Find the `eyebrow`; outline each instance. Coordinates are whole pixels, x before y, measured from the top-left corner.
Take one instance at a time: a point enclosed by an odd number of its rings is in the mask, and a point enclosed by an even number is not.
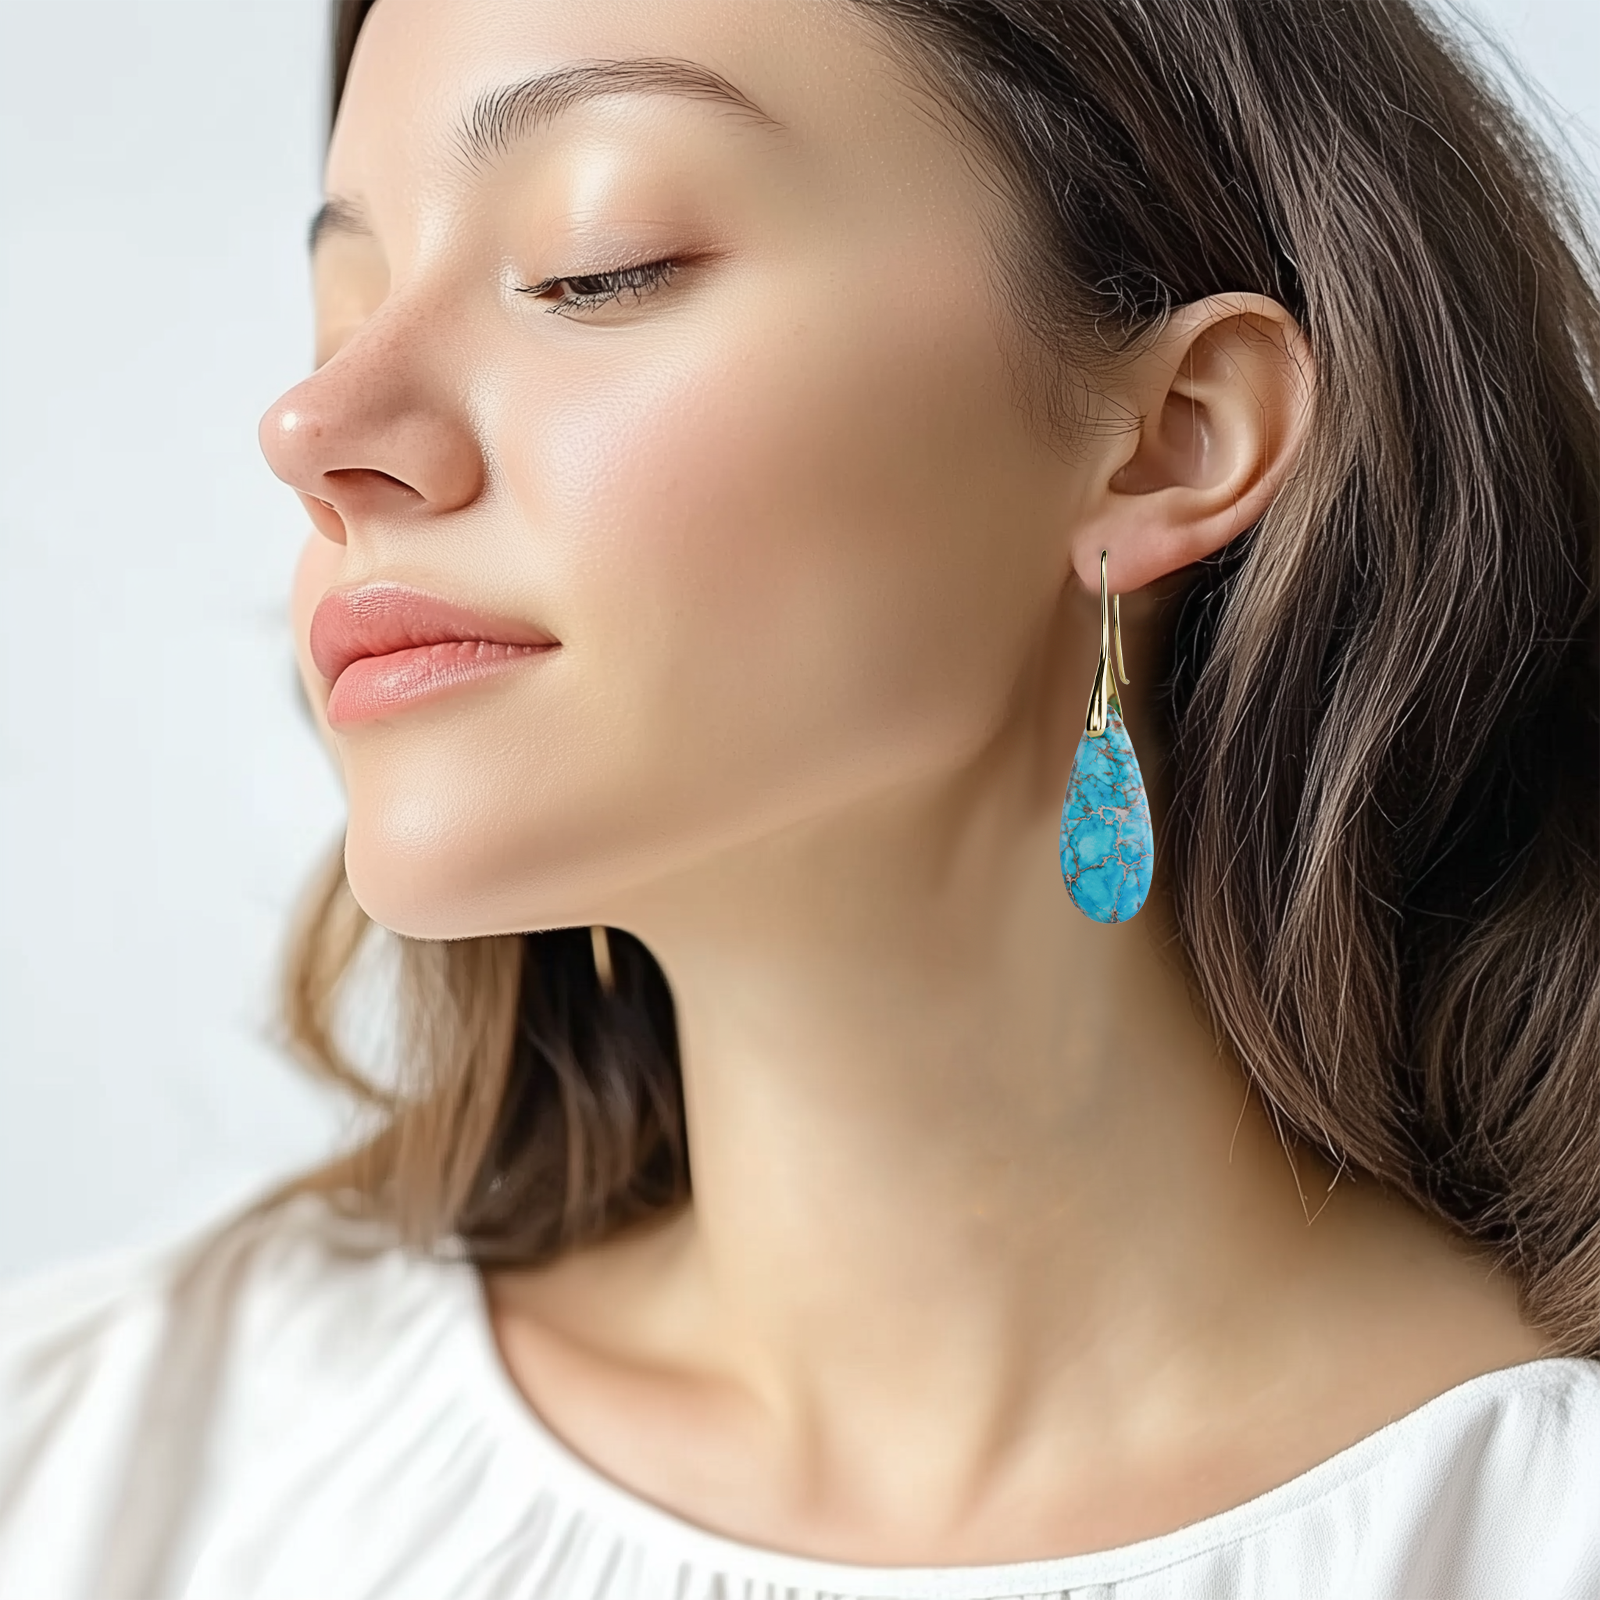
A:
[[[324,238],[334,234],[363,237],[370,236],[372,231],[360,206],[347,199],[335,197],[326,201],[316,212],[309,227],[308,245],[313,254]]]
[[[722,75],[693,61],[671,58],[634,58],[581,62],[482,94],[457,133],[463,154],[473,166],[490,162],[553,118],[582,103],[614,95],[665,94],[722,104],[756,125],[776,130],[783,126]]]
[[[696,62],[673,58],[633,58],[584,61],[481,94],[456,134],[461,153],[472,167],[486,165],[557,116],[582,103],[616,95],[667,94],[721,104],[761,127],[779,131],[784,127],[728,79]],[[372,229],[360,207],[348,199],[333,197],[319,208],[310,225],[308,243],[312,252],[329,235],[370,236]]]

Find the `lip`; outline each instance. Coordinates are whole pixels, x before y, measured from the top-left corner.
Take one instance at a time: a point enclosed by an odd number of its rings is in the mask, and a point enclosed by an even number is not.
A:
[[[318,671],[332,686],[326,711],[330,725],[339,727],[384,716],[458,687],[502,675],[560,648],[558,639],[526,622],[485,615],[406,585],[375,583],[327,593],[315,609],[310,630],[310,652]]]

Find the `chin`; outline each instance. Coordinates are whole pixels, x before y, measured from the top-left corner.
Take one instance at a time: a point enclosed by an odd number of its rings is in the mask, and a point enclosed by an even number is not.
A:
[[[464,818],[447,806],[357,803],[353,795],[344,851],[346,875],[354,898],[370,919],[398,935],[421,940],[455,940],[585,924],[604,919],[602,908],[619,889],[616,858],[629,855],[609,839],[597,807],[580,816],[516,817],[512,827],[502,825],[513,815],[509,807],[500,816]]]
[[[369,919],[392,932],[412,939],[441,940],[472,937],[485,931],[469,913],[466,897],[461,894],[461,875],[448,860],[433,860],[412,852],[399,857],[352,823],[346,838],[345,867],[351,893]]]
[[[527,889],[527,875],[506,871],[506,853],[481,840],[438,838],[425,841],[400,836],[370,819],[353,812],[347,834],[345,852],[346,874],[353,897],[371,920],[397,934],[419,940],[458,940],[556,925],[559,916],[542,917]]]

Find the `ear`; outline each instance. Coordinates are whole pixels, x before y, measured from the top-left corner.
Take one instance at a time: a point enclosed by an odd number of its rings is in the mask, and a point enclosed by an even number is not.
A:
[[[1182,308],[1121,371],[1107,397],[1108,415],[1133,413],[1136,426],[1110,434],[1106,448],[1096,453],[1093,479],[1072,542],[1072,563],[1084,585],[1098,591],[1100,551],[1106,550],[1109,588],[1129,593],[1218,551],[1262,517],[1292,471],[1308,426],[1315,373],[1309,343],[1291,313],[1272,299],[1243,293],[1214,296]]]

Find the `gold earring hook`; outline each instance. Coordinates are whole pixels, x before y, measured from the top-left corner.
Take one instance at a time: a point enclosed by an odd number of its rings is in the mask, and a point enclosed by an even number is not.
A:
[[[597,981],[602,992],[609,996],[615,994],[615,975],[607,927],[603,925],[590,925],[592,953]]]
[[[1115,704],[1119,713],[1121,709],[1116,687],[1118,676],[1125,686],[1130,682],[1124,662],[1120,613],[1120,595],[1109,596],[1107,573],[1107,552],[1102,550],[1100,562],[1100,594],[1101,626],[1100,654],[1086,721],[1086,732],[1093,737],[1104,733],[1111,705]],[[1115,640],[1115,667],[1113,671],[1113,633]]]

